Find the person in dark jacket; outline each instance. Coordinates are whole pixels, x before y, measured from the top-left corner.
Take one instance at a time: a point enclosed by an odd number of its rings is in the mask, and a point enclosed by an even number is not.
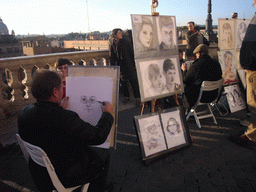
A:
[[[195,54],[193,52],[198,45],[202,44],[206,44],[208,47],[210,43],[208,41],[200,32],[199,28],[197,27],[193,21],[189,21],[191,22],[188,22],[188,30],[186,34],[185,33],[185,38],[187,41],[186,52],[186,60],[195,60],[196,58]]]
[[[256,88],[256,35],[255,37],[256,31],[256,14],[255,14],[250,23],[247,29],[240,51],[240,63],[243,68],[246,69],[246,73],[247,91],[246,96],[247,94],[247,102],[249,110],[251,113],[251,121],[246,132],[240,135],[231,134],[229,137],[230,140],[242,145],[243,146],[252,145],[256,146],[256,96],[255,92]],[[256,0],[253,0],[253,5],[256,10]]]
[[[121,29],[117,28],[112,31],[109,42],[110,63],[112,66],[115,65],[120,66],[121,75],[124,83],[124,94],[125,98],[123,102],[123,103],[127,103],[130,99],[129,87],[129,83],[131,84],[134,96],[136,100],[136,105],[140,106],[140,95],[138,82],[137,73],[135,65],[134,54],[133,48],[131,42],[131,40],[127,38],[123,38],[123,33]]]
[[[196,55],[197,59],[193,62],[188,70],[187,69],[185,64],[183,64],[181,68],[183,71],[184,91],[183,104],[185,108],[189,111],[191,107],[195,104],[198,98],[200,90],[201,85],[203,81],[216,81],[222,78],[222,70],[220,64],[217,60],[211,58],[208,54],[208,46],[204,44],[200,44],[202,45],[197,46],[193,53]],[[210,101],[217,96],[211,93],[210,93],[208,98],[209,100]]]
[[[18,118],[18,132],[22,139],[27,142],[42,148],[47,154],[51,161],[60,180],[65,187],[72,187],[90,182],[89,191],[104,191],[104,187],[107,175],[107,171],[109,160],[109,151],[106,149],[96,149],[89,146],[91,145],[99,145],[105,142],[113,123],[113,115],[112,117],[113,108],[111,104],[107,102],[102,108],[103,114],[95,127],[84,121],[74,112],[66,109],[68,105],[68,98],[65,98],[61,103],[63,91],[63,84],[61,78],[56,72],[48,70],[38,70],[33,76],[31,91],[33,95],[37,100],[34,104],[23,107],[20,112]],[[32,177],[37,187],[41,191],[49,191],[53,189],[50,178],[45,167],[42,167],[29,159],[29,166]]]

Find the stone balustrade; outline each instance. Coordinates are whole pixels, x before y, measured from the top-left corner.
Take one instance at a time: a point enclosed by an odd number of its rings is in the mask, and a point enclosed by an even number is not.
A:
[[[35,101],[33,97],[30,92],[29,88],[31,84],[32,74],[36,69],[40,68],[44,68],[48,69],[53,67],[55,62],[60,58],[66,58],[72,61],[76,65],[80,64],[87,65],[107,65],[109,62],[109,50],[98,50],[96,51],[85,51],[71,52],[50,54],[30,56],[15,57],[9,58],[4,58],[0,59],[0,119],[16,114],[22,107]]]
[[[43,55],[27,56],[16,57],[8,58],[4,58],[0,59],[0,119],[3,119],[18,113],[19,110],[24,106],[31,103],[35,102],[35,100],[31,94],[29,88],[31,84],[32,75],[35,70],[39,68],[44,68],[48,69],[53,67],[56,60],[60,58],[66,58],[72,61],[76,65],[80,64],[85,65],[102,65],[103,62],[107,66],[109,63],[109,50],[99,50],[93,51],[85,51],[71,52],[48,54]],[[210,55],[215,58],[217,58],[217,45],[210,45]],[[179,48],[185,51],[185,44],[179,46]]]

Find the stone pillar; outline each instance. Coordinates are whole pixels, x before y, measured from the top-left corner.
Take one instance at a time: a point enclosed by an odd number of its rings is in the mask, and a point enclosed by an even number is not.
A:
[[[217,38],[216,34],[214,34],[212,27],[212,22],[211,9],[212,3],[211,5],[211,0],[208,0],[208,13],[206,23],[205,37],[207,38],[209,42],[217,42]]]

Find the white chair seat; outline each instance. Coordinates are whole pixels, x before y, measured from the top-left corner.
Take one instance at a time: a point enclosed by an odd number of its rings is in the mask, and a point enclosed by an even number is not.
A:
[[[199,96],[195,104],[191,109],[187,115],[186,118],[187,121],[191,115],[193,115],[197,124],[198,127],[201,128],[201,125],[199,119],[207,118],[212,117],[214,121],[215,124],[217,124],[216,118],[215,117],[211,109],[213,105],[217,102],[220,95],[221,89],[222,89],[223,79],[221,79],[217,81],[203,81],[202,85],[201,86]],[[211,101],[207,103],[203,102],[200,101],[205,100],[205,98],[203,98],[204,92],[211,91],[215,91],[213,90],[217,90],[218,92],[215,98]],[[198,106],[203,106],[201,105],[206,105],[207,107],[207,109],[203,111],[199,111]]]

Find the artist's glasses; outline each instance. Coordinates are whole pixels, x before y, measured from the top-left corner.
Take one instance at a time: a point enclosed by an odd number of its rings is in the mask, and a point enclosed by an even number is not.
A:
[[[81,96],[80,101],[82,103],[87,104],[87,103],[91,104],[95,104],[97,102],[97,98],[94,96],[89,97],[91,98],[87,98],[87,96]]]

